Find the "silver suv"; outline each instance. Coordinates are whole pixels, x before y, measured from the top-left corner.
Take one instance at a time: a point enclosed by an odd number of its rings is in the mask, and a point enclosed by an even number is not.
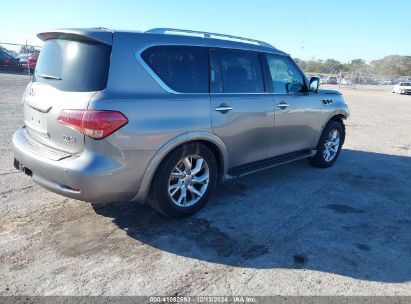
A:
[[[25,125],[13,135],[14,166],[31,176],[35,182],[57,193],[80,200],[94,202],[131,201],[148,202],[158,212],[171,217],[185,216],[195,212],[205,205],[216,185],[225,179],[237,177],[298,159],[307,158],[311,164],[320,167],[329,167],[337,160],[345,137],[344,119],[350,114],[340,92],[328,90],[318,90],[319,79],[314,77],[308,80],[289,55],[262,41],[219,34],[172,29],[155,29],[144,32],[126,32],[98,28],[57,30],[37,34],[44,42],[33,77],[23,96]]]

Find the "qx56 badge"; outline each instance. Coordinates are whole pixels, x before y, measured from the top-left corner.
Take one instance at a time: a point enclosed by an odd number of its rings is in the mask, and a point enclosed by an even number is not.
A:
[[[76,139],[74,137],[65,135],[62,135],[62,137],[65,142],[72,143],[76,143]]]

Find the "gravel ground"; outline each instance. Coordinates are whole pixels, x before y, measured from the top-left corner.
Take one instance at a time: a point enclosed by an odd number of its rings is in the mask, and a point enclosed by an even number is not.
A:
[[[304,160],[228,182],[221,186],[207,206],[195,216],[182,220],[167,220],[153,212],[149,207],[131,203],[88,204],[54,194],[34,184],[29,177],[14,170],[12,164],[11,135],[23,122],[20,98],[27,82],[26,76],[0,74],[0,262],[0,295],[172,295],[411,295],[411,96],[396,96],[388,90],[342,90],[353,114],[347,122],[347,140],[336,166],[326,170],[311,168]]]

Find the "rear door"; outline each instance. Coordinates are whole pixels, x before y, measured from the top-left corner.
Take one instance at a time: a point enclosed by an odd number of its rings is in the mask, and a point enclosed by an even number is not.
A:
[[[45,41],[38,60],[32,82],[28,87],[23,97],[25,121],[29,135],[33,139],[54,148],[72,153],[81,152],[84,148],[84,136],[76,131],[57,122],[60,112],[65,109],[87,109],[90,98],[98,91],[102,90],[106,87],[110,60],[111,49],[110,45],[94,41],[86,37],[60,35]]]
[[[260,59],[260,55],[255,52],[249,52],[234,50],[210,49],[210,78],[211,112],[213,132],[222,139],[226,146],[229,156],[229,168],[267,158],[267,151],[271,133],[274,123],[274,105],[272,97],[265,89]]]
[[[304,75],[290,57],[282,55],[267,54],[266,56],[274,94],[273,96],[275,105],[275,122],[270,143],[269,154],[271,157],[302,150],[314,148],[314,141],[317,136],[321,118],[321,105],[317,94],[308,92]]]

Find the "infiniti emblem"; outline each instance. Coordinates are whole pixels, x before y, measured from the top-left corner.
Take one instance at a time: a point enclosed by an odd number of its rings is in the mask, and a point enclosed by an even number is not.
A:
[[[35,91],[34,88],[30,88],[29,93],[30,96],[34,96],[35,95]]]

